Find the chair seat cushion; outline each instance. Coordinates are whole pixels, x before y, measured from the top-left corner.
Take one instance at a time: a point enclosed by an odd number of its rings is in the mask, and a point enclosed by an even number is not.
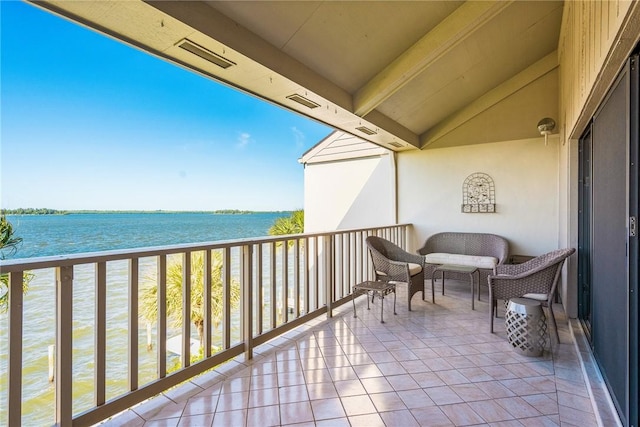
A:
[[[484,269],[495,269],[498,262],[497,257],[485,256],[479,256],[445,253],[432,253],[425,255],[425,262],[429,264],[436,264],[441,265],[445,264],[458,265],[473,266]]]
[[[522,296],[524,298],[540,301],[546,301],[547,299],[547,294],[537,293],[528,293]]]
[[[410,276],[414,276],[422,271],[422,266],[418,264],[412,263],[408,263]],[[380,276],[386,276],[387,274],[383,272],[379,271],[375,272]]]

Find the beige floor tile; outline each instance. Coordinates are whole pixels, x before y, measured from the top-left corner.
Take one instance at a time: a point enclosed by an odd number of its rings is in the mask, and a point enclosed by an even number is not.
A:
[[[286,425],[287,424],[292,424],[313,421],[313,414],[311,408],[310,402],[306,401],[307,402],[299,402],[283,404],[280,405],[280,409],[281,423]]]
[[[353,380],[335,381],[334,384],[338,394],[341,397],[363,395],[367,393],[360,380],[356,379]]]
[[[482,390],[482,388],[474,384],[462,384],[458,385],[454,385],[450,386],[452,390],[466,402],[470,402],[482,400],[488,400],[489,396]]]
[[[209,427],[213,424],[214,415],[212,412],[211,414],[207,414],[188,416],[182,416],[177,426],[180,427]]]
[[[376,413],[376,409],[373,403],[368,395],[361,395],[355,396],[342,397],[341,400],[346,413],[350,417],[356,415],[360,415]]]
[[[468,381],[473,383],[493,380],[493,378],[481,368],[477,367],[472,367],[468,368],[461,368],[457,371],[464,376]]]
[[[321,420],[334,419],[338,418],[341,419],[345,419],[346,415],[340,399],[338,398],[334,398],[328,399],[315,400],[311,402],[311,406],[313,411],[313,416],[316,421]]]
[[[213,396],[209,396],[193,397],[186,402],[184,409],[181,416],[188,416],[206,414],[211,414],[215,413],[218,401],[218,394]]]
[[[331,382],[332,380],[331,376],[328,369],[325,368],[323,369],[306,370],[304,373],[305,381],[307,384],[327,382]]]
[[[500,381],[502,385],[509,389],[515,394],[519,396],[523,396],[537,394],[541,391],[533,385],[523,379],[518,378],[505,380]]]
[[[439,407],[456,426],[464,426],[480,424],[484,422],[483,418],[476,413],[467,403],[459,403],[461,404],[444,405]]]
[[[254,408],[249,408],[247,411],[247,426],[262,426],[260,427],[276,426],[280,425],[280,414],[278,405],[271,406],[267,406]]]
[[[431,407],[411,409],[411,413],[416,421],[420,426],[431,427],[451,427],[455,425],[451,421],[438,406]]]
[[[400,391],[417,389],[421,388],[419,384],[408,374],[403,375],[399,375],[391,376],[387,377],[387,379],[395,391]]]
[[[425,388],[442,386],[446,385],[442,379],[435,373],[431,372],[425,373],[419,373],[411,374],[412,377],[421,388]]]
[[[505,409],[493,400],[487,400],[483,401],[469,402],[469,406],[486,422],[491,423],[501,421],[511,420],[515,418]]]
[[[385,392],[387,393],[370,394],[369,396],[374,404],[378,412],[383,412],[390,411],[401,410],[408,409],[400,397],[396,392]]]
[[[420,425],[416,420],[413,415],[409,410],[400,410],[398,411],[384,412],[380,414],[380,415],[384,422],[388,426],[419,427]]]
[[[224,412],[216,412],[214,417],[212,427],[226,427],[233,426],[244,427],[246,424],[247,409],[239,410]]]
[[[246,409],[248,406],[248,400],[249,392],[241,392],[239,393],[235,393],[221,394],[219,398],[217,407],[216,412],[223,411],[231,411],[241,409]]]
[[[278,392],[279,400],[280,404],[307,401],[309,400],[309,396],[307,391],[307,387],[304,383],[299,385],[280,387],[277,392]]]
[[[413,390],[401,391],[397,392],[398,395],[402,400],[405,405],[408,409],[422,408],[428,406],[434,406],[435,404],[422,388],[417,390]]]
[[[360,380],[364,388],[368,394],[379,393],[393,391],[393,388],[389,382],[385,377],[377,377],[373,378],[365,378]]]
[[[307,384],[307,388],[308,394],[310,400],[326,399],[330,398],[339,397],[333,382],[329,382],[327,383],[319,383]]]
[[[541,413],[523,399],[520,397],[508,397],[510,398],[497,399],[496,402],[510,413],[515,419],[521,418],[525,418],[534,417],[542,415]]]
[[[328,370],[333,380],[334,381],[355,380],[359,379],[354,369],[350,366],[346,366],[344,367],[332,367],[328,368]]]
[[[376,414],[371,414],[352,416],[348,417],[349,422],[352,427],[385,427],[385,424],[379,414],[375,413]]]
[[[593,413],[593,406],[590,399],[561,391],[557,391],[557,400],[558,404],[563,406],[568,407],[579,410],[583,412]]]
[[[248,408],[259,407],[263,406],[276,405],[279,403],[279,394],[277,388],[272,388],[266,389],[253,390],[249,392],[248,401]]]
[[[440,387],[433,387],[424,389],[428,396],[433,400],[436,405],[445,405],[458,403],[462,403],[464,401],[448,386],[442,386]]]
[[[454,370],[449,370],[439,371],[435,374],[446,384],[450,386],[454,385],[463,384],[469,383],[469,380],[457,370],[453,369]]]
[[[595,417],[592,413],[585,412],[572,408],[561,405],[559,405],[559,414],[561,422],[564,426],[565,423],[572,423],[577,426],[584,427],[595,427],[597,424]]]
[[[476,385],[482,389],[490,398],[495,399],[515,396],[515,393],[514,393],[503,385],[498,381],[489,381],[487,382],[476,383]]]
[[[555,394],[540,394],[536,395],[524,396],[522,398],[539,411],[545,415],[551,415],[558,414],[558,402],[555,398]],[[554,398],[549,397],[553,396]]]
[[[156,420],[147,421],[144,425],[145,426],[156,427],[176,427],[180,421],[180,418],[175,417],[177,418],[170,418],[166,419]]]
[[[162,395],[154,398],[142,404],[134,409],[134,410],[139,416],[147,421],[180,417],[187,402],[177,403]]]
[[[519,420],[524,426],[529,427],[560,427],[560,422],[553,419],[547,416],[542,416],[540,417],[536,417]],[[567,424],[562,424],[565,425]]]
[[[221,386],[220,390],[220,394],[236,393],[241,392],[248,392],[250,388],[251,378],[249,377],[240,377],[236,378],[231,378],[224,381]]]
[[[372,364],[368,364],[358,365],[353,367],[356,374],[360,379],[377,377],[383,377],[382,373],[379,369],[376,364],[370,363]]]
[[[407,372],[401,364],[401,363],[397,361],[387,362],[379,363],[378,366],[379,370],[384,374],[382,375],[388,376],[406,374]]]
[[[430,372],[430,369],[420,360],[409,360],[405,361],[400,361],[401,366],[410,374],[419,373]]]
[[[276,374],[263,374],[265,375],[254,376],[251,378],[250,387],[250,391],[268,388],[278,388],[278,378]]]
[[[315,427],[350,427],[350,424],[348,418],[344,417],[346,418],[337,418],[333,419],[321,420],[315,422]]]

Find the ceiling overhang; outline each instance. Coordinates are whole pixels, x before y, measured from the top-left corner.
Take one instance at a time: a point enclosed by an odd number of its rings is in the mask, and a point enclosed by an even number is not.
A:
[[[394,151],[473,143],[455,136],[472,122],[498,110],[501,103],[510,102],[526,93],[524,89],[553,72],[558,67],[556,50],[563,3],[558,1],[378,2],[303,2],[129,1],[74,1],[54,0],[33,3],[148,52],[248,93]],[[540,111],[557,112],[557,93],[548,92],[544,98],[538,100],[535,112],[526,110],[528,100],[518,100],[524,118]],[[509,129],[519,127],[518,131],[497,133],[502,137],[537,136],[534,122],[527,131],[515,116]],[[329,42],[330,37],[344,41],[343,45]],[[404,21],[383,25],[394,18]]]

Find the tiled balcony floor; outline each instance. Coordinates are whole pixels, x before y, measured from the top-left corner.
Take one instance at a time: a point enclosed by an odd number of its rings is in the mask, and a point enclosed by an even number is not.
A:
[[[411,313],[407,311],[404,289],[399,287],[397,315],[392,314],[392,297],[385,299],[385,325],[379,322],[379,299],[368,312],[364,297],[358,298],[357,318],[353,318],[352,305],[346,304],[334,311],[334,317],[328,320],[323,316],[256,350],[252,361],[236,360],[121,414],[106,424],[136,426],[390,426],[581,426],[610,425],[608,419],[595,411],[569,327],[563,314],[556,309],[562,344],[555,343],[539,358],[524,357],[516,353],[507,342],[503,318],[495,320],[495,334],[489,333],[489,307],[485,288],[482,292],[483,300],[471,311],[468,284],[447,280],[447,296],[440,295],[436,284],[436,305],[422,301],[419,295],[414,296]]]

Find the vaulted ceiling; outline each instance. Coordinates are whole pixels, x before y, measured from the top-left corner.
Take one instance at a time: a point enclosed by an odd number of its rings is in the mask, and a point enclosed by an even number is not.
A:
[[[161,57],[257,96],[393,150],[433,148],[538,137],[536,123],[544,117],[558,118],[558,69],[557,48],[563,12],[563,1],[196,1],[63,1],[36,2],[41,6]]]

